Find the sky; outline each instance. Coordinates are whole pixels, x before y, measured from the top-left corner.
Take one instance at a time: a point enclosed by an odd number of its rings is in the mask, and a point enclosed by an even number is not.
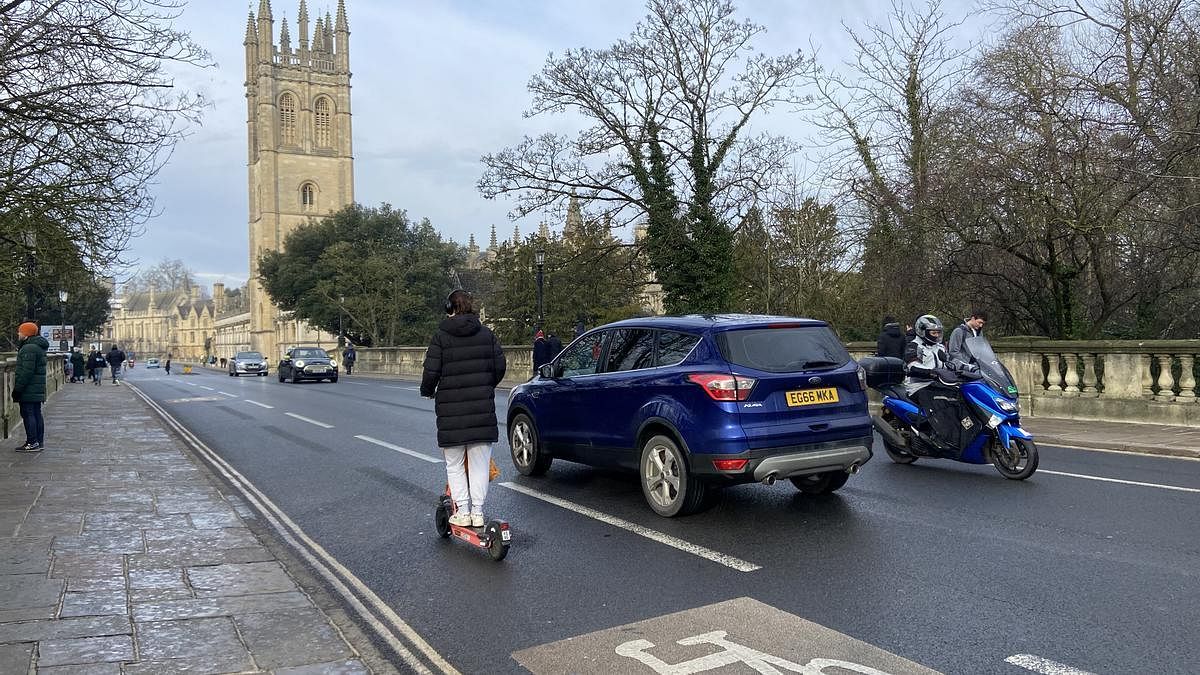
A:
[[[645,11],[644,0],[346,0],[349,24],[356,201],[370,207],[386,202],[416,218],[428,218],[444,235],[464,244],[471,233],[485,247],[493,223],[503,241],[512,233],[511,200],[484,200],[475,187],[482,170],[480,156],[517,144],[523,136],[552,131],[572,133],[580,122],[563,116],[523,119],[530,97],[525,86],[550,54],[578,47],[603,48],[628,35]],[[247,173],[243,39],[249,5],[246,0],[190,0],[175,24],[211,53],[215,67],[173,69],[177,85],[202,92],[209,102],[200,125],[178,144],[154,187],[159,214],[131,244],[132,267],[118,274],[119,281],[164,259],[182,259],[202,284],[242,285],[248,276]],[[769,29],[754,45],[769,56],[817,45],[819,62],[833,68],[852,55],[843,24],[859,29],[864,22],[887,22],[890,0],[743,0],[736,2],[740,15]],[[802,143],[814,132],[804,113],[780,108],[760,120],[758,127],[789,135]],[[298,0],[272,0],[277,36],[282,17],[288,17],[295,45]],[[972,0],[943,0],[943,7],[952,19],[968,15]],[[309,0],[310,14],[336,11],[336,0]],[[531,232],[542,218],[532,214],[518,222],[523,232]],[[810,162],[814,150],[797,159]]]

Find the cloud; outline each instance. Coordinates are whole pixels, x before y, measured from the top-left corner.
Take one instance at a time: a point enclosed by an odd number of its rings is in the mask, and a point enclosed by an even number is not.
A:
[[[544,130],[571,131],[579,128],[571,117],[522,118],[530,99],[525,87],[550,53],[583,46],[602,48],[627,35],[645,12],[641,0],[492,2],[397,3],[391,0],[347,0],[351,34],[352,103],[356,199],[370,205],[387,202],[417,218],[427,217],[448,236],[464,242],[470,233],[485,242],[491,223],[506,235],[513,228],[506,218],[512,202],[483,200],[474,187],[481,172],[478,158]],[[161,173],[156,193],[162,214],[133,245],[132,255],[150,264],[165,257],[183,259],[203,279],[239,283],[248,276],[246,108],[244,50],[245,4],[193,0],[176,24],[211,52],[218,66],[202,69],[171,66],[178,86],[201,92],[210,102],[201,125],[179,144],[170,164]],[[841,24],[885,19],[890,4],[866,0],[838,2],[749,0],[739,3],[740,14],[769,28],[756,47],[771,55],[821,43],[823,62],[838,63],[851,53]],[[803,138],[811,129],[802,115],[781,110],[762,120],[759,127]],[[275,0],[276,31],[285,15],[298,45],[295,17],[299,0]],[[948,14],[967,10],[967,0],[946,2]],[[534,215],[521,222],[522,231],[529,231],[540,218]],[[332,7],[334,3],[309,3],[312,9]]]

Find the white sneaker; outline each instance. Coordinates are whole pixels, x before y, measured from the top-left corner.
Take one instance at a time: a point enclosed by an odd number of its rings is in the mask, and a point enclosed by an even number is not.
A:
[[[483,513],[475,513],[470,515],[471,521],[471,526],[475,528],[480,528],[484,527],[485,523],[485,519]]]
[[[453,525],[468,527],[472,525],[472,519],[471,515],[465,512],[456,512],[449,517],[449,523]]]

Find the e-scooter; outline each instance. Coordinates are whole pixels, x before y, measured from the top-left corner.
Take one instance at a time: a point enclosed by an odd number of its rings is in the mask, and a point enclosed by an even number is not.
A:
[[[493,519],[488,521],[483,529],[451,524],[449,518],[455,513],[456,507],[447,489],[446,493],[441,496],[435,512],[435,523],[438,534],[444,538],[453,536],[474,546],[486,550],[491,558],[496,561],[504,560],[508,552],[512,534],[507,521]]]

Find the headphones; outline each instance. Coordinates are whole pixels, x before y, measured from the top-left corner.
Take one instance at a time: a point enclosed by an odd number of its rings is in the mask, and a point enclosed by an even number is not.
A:
[[[444,307],[445,313],[448,315],[452,314],[454,309],[452,300],[452,296],[456,293],[461,291],[464,289],[455,289],[448,294],[445,300]]]

